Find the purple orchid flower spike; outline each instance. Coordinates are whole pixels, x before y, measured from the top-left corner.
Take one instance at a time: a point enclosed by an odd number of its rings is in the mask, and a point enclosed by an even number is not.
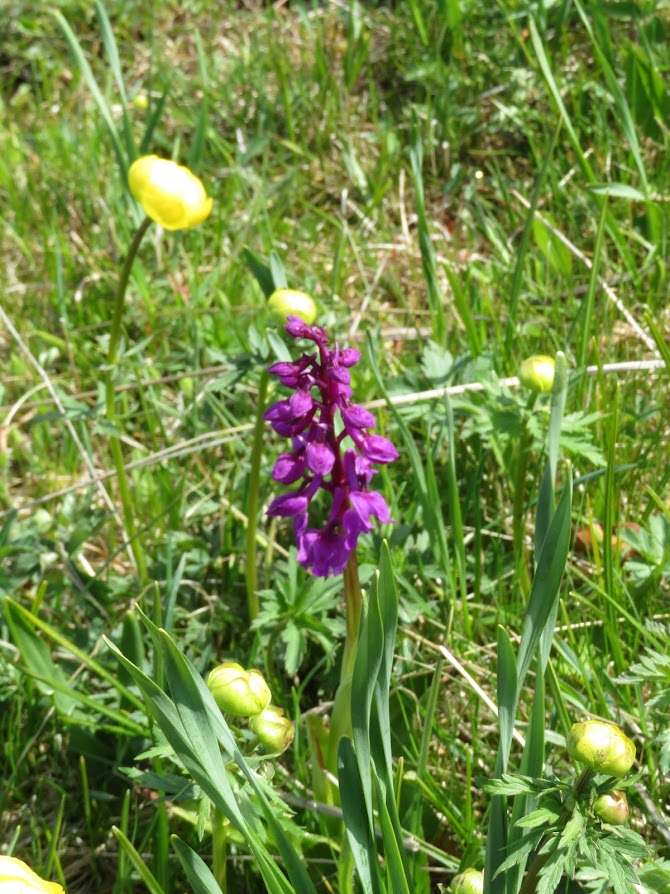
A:
[[[375,427],[374,417],[368,410],[351,402],[350,370],[360,359],[360,353],[353,349],[329,348],[325,331],[320,327],[308,325],[298,318],[289,316],[285,328],[293,337],[307,339],[315,343],[317,350],[314,354],[303,354],[297,361],[274,363],[268,371],[295,392],[290,398],[280,400],[269,407],[264,416],[278,434],[292,439],[292,450],[277,458],[272,475],[275,481],[288,485],[299,484],[297,489],[275,498],[268,508],[268,516],[292,517],[300,564],[318,576],[325,577],[343,572],[357,545],[359,536],[373,529],[373,518],[383,524],[391,521],[389,509],[382,495],[367,488],[376,472],[372,463],[385,464],[398,458],[398,452],[390,440],[369,431]],[[310,503],[320,490],[330,495],[330,510],[323,528],[309,527]],[[338,411],[342,422],[341,433],[336,433],[335,420]],[[343,443],[348,438],[352,446]]]

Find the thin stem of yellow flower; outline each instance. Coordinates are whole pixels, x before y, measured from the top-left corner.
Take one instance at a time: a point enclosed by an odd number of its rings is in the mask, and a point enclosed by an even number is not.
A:
[[[119,424],[116,416],[114,378],[114,374],[117,366],[122,324],[122,318],[125,296],[133,263],[141,242],[151,222],[147,216],[142,222],[135,233],[129,247],[119,278],[116,290],[105,374],[105,390],[107,421],[112,428],[117,429]],[[147,583],[147,568],[142,544],[138,538],[133,505],[129,484],[125,469],[122,447],[119,435],[113,433],[110,438],[110,446],[117,475],[120,496],[123,512],[124,522],[137,568],[138,576],[141,584]]]

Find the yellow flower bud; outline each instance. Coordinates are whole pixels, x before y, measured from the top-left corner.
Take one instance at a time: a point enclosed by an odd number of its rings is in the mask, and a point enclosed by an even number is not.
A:
[[[523,361],[519,369],[519,380],[522,385],[528,389],[540,393],[546,393],[552,390],[555,374],[555,362],[553,358],[547,355],[534,355]]]
[[[6,856],[0,856],[0,894],[63,894],[63,887],[56,883],[45,881],[32,871],[28,865],[17,858]]]
[[[258,738],[266,753],[274,755],[279,755],[289,747],[293,740],[295,731],[294,724],[284,716],[283,709],[273,706],[268,706],[260,713],[250,719],[249,726]]]
[[[484,877],[483,872],[472,868],[468,868],[453,878],[450,887],[452,894],[483,894],[484,884]]]
[[[161,159],[154,155],[140,157],[131,166],[128,173],[128,180],[131,193],[140,203],[149,218],[171,231],[189,228],[197,225],[208,217],[212,209],[213,199],[207,196],[202,182],[187,168],[167,159]]]
[[[621,825],[625,823],[628,817],[629,812],[629,808],[625,792],[618,790],[614,790],[598,796],[593,806],[594,813],[603,821],[613,825]]]
[[[140,110],[144,110],[148,109],[149,103],[147,96],[143,92],[135,95],[133,99],[133,104],[136,109]]]
[[[568,753],[574,759],[584,763],[596,772],[621,778],[630,770],[635,759],[636,751],[634,743],[615,724],[594,720],[574,723],[566,741]]]
[[[313,324],[317,316],[317,308],[314,299],[307,293],[297,290],[285,288],[279,288],[274,291],[268,300],[268,306],[276,319],[282,323],[286,322],[288,316],[297,316],[309,325]]]
[[[260,672],[254,669],[247,671],[238,664],[231,662],[220,665],[210,673],[207,683],[217,705],[222,712],[238,717],[249,717],[259,714],[269,703],[271,699],[271,693],[264,678]]]

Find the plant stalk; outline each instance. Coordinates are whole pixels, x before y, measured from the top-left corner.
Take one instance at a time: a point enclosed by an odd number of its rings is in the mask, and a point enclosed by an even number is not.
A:
[[[259,606],[257,590],[257,549],[258,511],[260,487],[260,470],[262,459],[264,431],[265,425],[263,417],[265,410],[269,378],[267,372],[263,371],[259,378],[257,408],[253,439],[249,482],[246,511],[247,520],[246,555],[245,577],[246,581],[249,622],[253,622],[259,613]]]
[[[227,888],[227,851],[225,818],[223,814],[218,808],[214,808],[212,828],[213,868],[213,874],[220,889],[222,894],[226,894]]]
[[[129,247],[120,275],[116,290],[109,342],[107,362],[104,379],[107,421],[115,430],[119,424],[116,414],[114,382],[114,375],[117,366],[122,324],[122,318],[125,296],[133,263],[142,240],[151,222],[146,216],[135,233]],[[141,585],[147,582],[147,568],[142,544],[138,538],[132,499],[128,479],[126,473],[121,442],[118,435],[112,434],[110,440],[111,451],[116,472],[125,526]]]
[[[337,776],[337,752],[340,740],[346,735],[351,735],[351,691],[353,672],[357,653],[362,609],[362,599],[356,553],[350,556],[344,571],[345,621],[345,640],[340,673],[340,682],[336,693],[332,711],[328,747],[328,769]]]
[[[538,853],[532,863],[526,875],[519,891],[519,894],[535,894],[540,874],[542,869],[550,857],[552,851],[542,853]],[[587,768],[577,778],[574,785],[574,794],[576,798],[582,793],[594,775],[594,770]],[[571,810],[565,806],[562,812],[557,823],[558,829],[565,824],[571,815]],[[546,835],[540,843],[539,848],[541,849],[546,842]]]

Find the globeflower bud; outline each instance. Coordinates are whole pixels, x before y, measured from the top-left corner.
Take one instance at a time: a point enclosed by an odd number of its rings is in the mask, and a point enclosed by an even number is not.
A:
[[[452,894],[483,894],[484,884],[484,875],[482,871],[472,868],[468,868],[453,878],[450,887]]]
[[[286,288],[279,288],[274,291],[268,300],[268,306],[276,320],[281,323],[286,323],[289,316],[294,316],[299,318],[309,325],[313,324],[317,316],[317,308],[314,299],[307,293],[297,290]]]
[[[614,790],[598,796],[593,806],[594,813],[603,821],[613,825],[623,825],[629,816],[629,808],[625,792],[618,790]]]
[[[141,204],[148,217],[168,230],[172,231],[189,228],[197,225],[208,217],[212,209],[213,199],[207,196],[203,184],[189,169],[170,160],[160,158],[154,155],[140,157],[131,166],[128,173],[128,182],[131,193]]]
[[[599,773],[619,777],[624,776],[631,768],[635,759],[636,751],[634,744],[616,725],[606,722],[594,720],[574,723],[566,741],[568,753],[572,758],[582,762]]]
[[[6,856],[0,856],[0,894],[63,894],[63,887],[59,884],[46,881],[33,872],[27,864],[17,858]]]
[[[261,673],[254,669],[247,671],[236,663],[228,662],[220,665],[211,672],[208,678],[207,685],[217,705],[222,712],[238,717],[251,717],[260,713],[269,704],[271,697],[271,692]]]
[[[293,722],[285,717],[283,709],[273,706],[268,706],[260,713],[250,719],[249,726],[258,738],[262,746],[267,754],[278,755],[287,749],[293,741],[295,729]]]
[[[534,355],[524,360],[520,366],[518,375],[520,383],[528,389],[537,393],[547,393],[552,390],[555,374],[555,362],[553,358],[547,355]]]

